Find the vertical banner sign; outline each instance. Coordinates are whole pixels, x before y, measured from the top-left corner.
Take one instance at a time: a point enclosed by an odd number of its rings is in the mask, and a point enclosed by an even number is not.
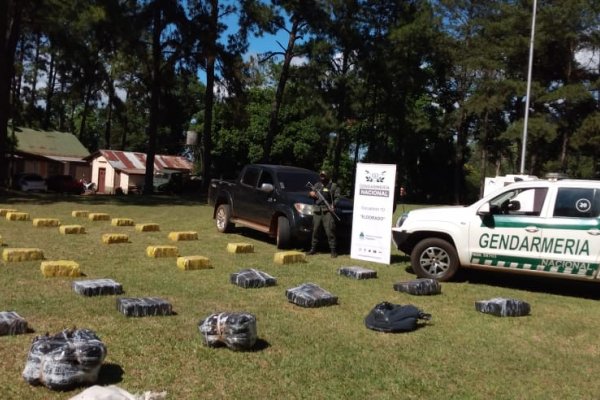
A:
[[[351,258],[382,263],[390,265],[391,247],[391,230],[392,224],[396,166],[389,164],[373,164],[357,163],[355,187],[351,250]]]

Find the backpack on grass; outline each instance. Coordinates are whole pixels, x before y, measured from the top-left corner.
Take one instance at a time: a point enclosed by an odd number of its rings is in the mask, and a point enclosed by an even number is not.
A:
[[[416,330],[418,320],[431,320],[431,314],[425,313],[413,305],[402,305],[392,304],[388,302],[383,302],[376,305],[366,317],[365,322],[366,327],[373,330],[390,333],[397,332],[406,332]]]

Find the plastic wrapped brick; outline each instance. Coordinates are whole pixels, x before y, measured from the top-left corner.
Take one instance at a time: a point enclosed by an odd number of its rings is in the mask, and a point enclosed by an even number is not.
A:
[[[341,275],[356,279],[366,279],[377,278],[377,272],[369,269],[357,266],[346,266],[338,269],[338,274]]]
[[[72,282],[72,287],[75,292],[81,295],[87,296],[110,295],[117,295],[123,293],[122,285],[111,279],[97,279],[93,280],[81,280]]]
[[[414,295],[433,295],[441,293],[441,285],[438,281],[434,279],[424,278],[417,279],[405,282],[398,282],[393,285],[394,290]]]
[[[117,308],[124,315],[133,317],[154,316],[172,315],[172,307],[170,303],[162,299],[154,297],[146,297],[142,298],[117,298]]]
[[[22,376],[30,385],[44,385],[53,390],[63,390],[84,384],[93,384],[97,381],[99,372],[107,352],[106,347],[93,331],[85,329],[65,330],[52,336],[45,335],[36,337],[33,341]]]
[[[306,283],[297,287],[285,290],[288,301],[303,307],[317,307],[328,306],[337,304],[338,297],[325,290],[313,283]]]
[[[167,399],[167,392],[154,392],[148,391],[141,393],[131,393],[115,385],[103,386],[96,385],[88,388],[76,395],[70,398],[69,400],[163,400]]]
[[[95,385],[86,389],[77,395],[70,398],[69,400],[138,400],[138,397],[116,386],[112,385],[108,386],[103,386]]]
[[[244,269],[230,275],[230,281],[231,283],[244,288],[258,288],[276,285],[276,278],[266,273],[259,270],[253,269]]]
[[[205,344],[210,347],[216,347],[224,345],[230,349],[235,351],[251,349],[256,342],[257,336],[256,319],[254,315],[244,312],[223,312],[212,314],[199,323],[199,330]]]
[[[413,305],[402,305],[392,304],[388,302],[383,302],[376,305],[370,312],[365,319],[365,324],[367,328],[378,331],[390,333],[411,331],[416,329],[418,320],[427,320],[431,319],[431,315],[423,312]]]
[[[0,336],[7,335],[13,335],[26,333],[28,330],[28,325],[27,321],[14,311],[2,311],[0,314]]]
[[[476,300],[475,305],[476,310],[480,312],[494,315],[504,317],[524,316],[530,314],[530,305],[526,302],[520,300],[507,298],[492,298],[494,299],[477,301]]]

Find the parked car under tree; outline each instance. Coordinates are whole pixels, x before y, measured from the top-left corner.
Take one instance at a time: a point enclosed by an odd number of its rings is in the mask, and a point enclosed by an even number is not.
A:
[[[85,189],[83,183],[77,180],[71,175],[55,175],[48,177],[46,181],[48,189],[50,191],[61,193],[74,194],[80,194],[84,193]]]
[[[19,190],[27,192],[34,191],[47,192],[47,185],[45,180],[40,175],[33,173],[22,173],[16,175],[13,179],[12,184],[13,188]]]

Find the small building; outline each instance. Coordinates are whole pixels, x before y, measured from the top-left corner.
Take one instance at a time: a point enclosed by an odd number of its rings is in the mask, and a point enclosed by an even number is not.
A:
[[[87,161],[91,163],[91,181],[95,183],[99,193],[114,194],[121,191],[125,194],[142,190],[144,184],[146,168],[146,153],[111,150],[99,150],[86,158]],[[180,156],[160,155],[155,155],[154,164],[154,173],[161,176],[168,172],[177,171],[188,175],[192,172],[193,164],[185,158]]]
[[[27,128],[15,128],[14,135],[16,146],[10,157],[10,176],[20,173],[35,173],[45,178],[54,175],[71,175],[78,180],[90,176],[90,165],[85,159],[90,154],[76,136],[70,133],[55,131],[44,131]],[[13,134],[9,129],[9,135]]]

